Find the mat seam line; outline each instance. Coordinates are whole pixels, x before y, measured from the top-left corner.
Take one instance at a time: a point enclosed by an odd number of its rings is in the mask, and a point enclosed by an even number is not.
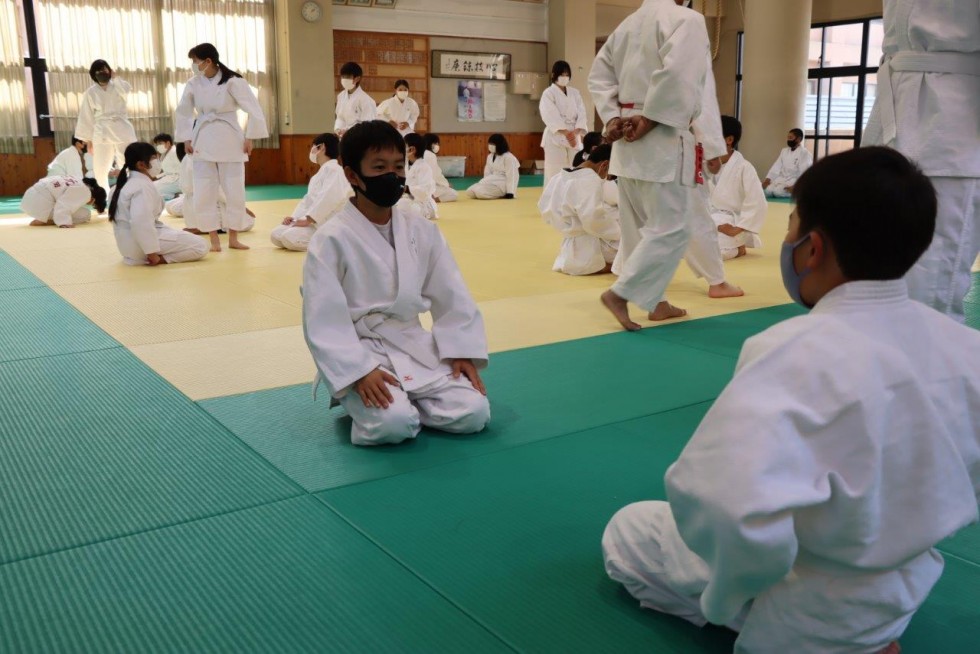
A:
[[[957,554],[948,551],[937,545],[936,548],[945,555],[968,565],[972,567],[980,569],[980,563],[967,559]]]
[[[95,348],[69,352],[40,355],[32,357],[27,357],[16,359],[0,360],[0,366],[10,363],[14,363],[32,361],[43,359],[57,358],[97,352],[106,352],[112,350],[125,349],[125,346],[117,345],[100,348]]]

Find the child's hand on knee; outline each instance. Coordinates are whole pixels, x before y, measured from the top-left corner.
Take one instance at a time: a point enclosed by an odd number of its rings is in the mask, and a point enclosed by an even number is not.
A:
[[[474,388],[484,395],[487,394],[485,386],[476,368],[470,359],[455,359],[453,362],[453,370],[452,374],[454,379],[459,379],[461,374],[470,380]]]
[[[355,390],[361,398],[365,406],[369,408],[376,408],[387,409],[395,399],[388,388],[389,384],[396,387],[400,386],[398,380],[393,376],[380,368],[376,368],[354,384]]]

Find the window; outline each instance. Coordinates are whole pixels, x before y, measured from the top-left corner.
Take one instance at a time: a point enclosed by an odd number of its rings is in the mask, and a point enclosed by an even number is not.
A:
[[[33,153],[33,135],[30,118],[29,101],[25,63],[25,52],[20,8],[15,0],[0,0],[0,105],[3,109],[0,113],[0,152],[13,153]]]

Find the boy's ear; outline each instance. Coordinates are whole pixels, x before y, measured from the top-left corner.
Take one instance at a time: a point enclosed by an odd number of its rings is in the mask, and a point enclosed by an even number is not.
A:
[[[734,147],[734,137],[732,136],[726,136],[725,139],[726,145],[729,147]]]
[[[357,186],[359,181],[358,177],[354,170],[349,166],[344,166],[343,170],[346,178],[349,183],[353,186]]]
[[[807,260],[806,266],[812,270],[816,269],[826,264],[828,258],[834,256],[829,243],[824,234],[820,231],[814,230],[807,244],[810,249]]]

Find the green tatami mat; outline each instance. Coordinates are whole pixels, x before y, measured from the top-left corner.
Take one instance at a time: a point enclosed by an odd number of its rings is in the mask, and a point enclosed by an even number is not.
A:
[[[0,567],[0,651],[13,653],[70,652],[253,652],[257,653],[342,652],[494,653],[512,650],[400,566],[315,499],[305,497]]]
[[[20,208],[21,196],[8,196],[6,197],[0,197],[0,215],[14,215],[23,213]]]
[[[964,300],[964,306],[966,318],[966,324],[976,329],[980,329],[980,272],[973,273],[973,283],[970,291]]]
[[[43,287],[45,284],[5,252],[0,251],[0,291],[15,290],[27,288]],[[1,306],[0,311],[5,310]]]
[[[121,347],[117,342],[48,287],[35,287],[0,291],[0,362]],[[12,279],[26,279],[27,271],[17,264],[4,266],[5,271],[13,270]],[[47,389],[37,399],[43,401],[51,391]],[[0,266],[5,262],[0,258]]]
[[[734,635],[722,629],[699,630],[683,620],[644,610],[604,573],[600,543],[605,524],[619,508],[637,500],[664,499],[663,476],[710,405],[704,404],[529,445],[451,465],[432,468],[376,482],[326,491],[318,495],[383,547],[463,609],[525,652],[655,652],[659,654],[729,653]],[[906,654],[929,654],[973,651],[980,634],[980,567],[950,559],[943,579],[902,640]]]
[[[489,390],[492,418],[490,426],[481,434],[463,437],[424,431],[415,442],[389,447],[383,452],[350,445],[350,420],[340,406],[328,412],[326,394],[313,404],[309,384],[203,401],[201,405],[246,443],[311,492],[384,477],[478,455],[606,424],[713,399],[730,379],[735,363],[734,359],[657,340],[652,329],[636,333],[621,333],[495,354],[484,376]]]
[[[301,199],[307,191],[307,185],[262,185],[258,186],[250,186],[246,187],[246,201],[266,201],[296,199]]]
[[[464,191],[468,188],[482,179],[482,176],[468,176],[470,177],[448,178],[447,180],[451,187],[459,191]],[[518,188],[541,188],[543,185],[543,175],[522,175],[519,176]]]
[[[980,525],[974,524],[963,529],[957,534],[944,542],[940,543],[939,548],[942,552],[956,556],[974,564],[980,566]]]
[[[117,349],[0,363],[0,513],[0,563],[295,496],[303,491],[243,445],[202,410],[125,350]]]

